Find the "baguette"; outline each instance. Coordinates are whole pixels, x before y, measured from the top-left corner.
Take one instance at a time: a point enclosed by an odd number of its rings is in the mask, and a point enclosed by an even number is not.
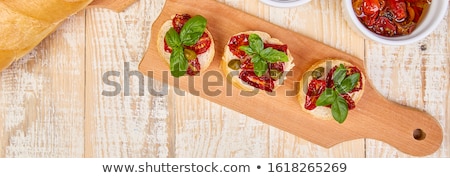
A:
[[[327,106],[318,106],[313,109],[307,109],[306,97],[308,90],[310,84],[313,79],[313,71],[319,68],[319,67],[323,67],[324,73],[317,79],[326,82],[330,82],[326,79],[331,69],[342,64],[346,67],[355,67],[354,65],[348,62],[338,59],[327,59],[318,62],[312,65],[302,76],[299,83],[298,102],[300,103],[302,110],[311,114],[315,118],[326,120],[330,120],[333,119],[331,108]],[[358,69],[361,77],[356,87],[361,87],[359,90],[347,93],[351,98],[354,102],[355,108],[357,104],[361,98],[364,92],[365,77],[363,73]]]
[[[171,20],[167,20],[161,27],[158,33],[157,42],[157,50],[162,58],[166,61],[167,65],[170,65],[170,60],[171,52],[166,51],[165,46],[165,38],[166,34],[169,30],[169,29],[173,27],[172,19],[176,17],[173,15]],[[214,59],[215,51],[215,46],[213,36],[210,31],[206,28],[204,32],[205,33],[207,34],[210,39],[210,45],[208,49],[204,52],[200,54],[197,54],[197,58],[200,65],[200,71],[197,72],[202,72],[206,70]],[[184,14],[182,15],[186,15],[188,14]]]
[[[41,42],[41,41],[55,30],[63,20],[89,5],[93,0],[2,0],[0,4],[0,31],[2,35],[2,39],[0,42],[0,70],[2,70],[10,65],[14,61],[22,57],[30,51]]]
[[[221,69],[227,76],[228,81],[232,83],[232,85],[238,88],[243,91],[256,91],[260,92],[265,90],[271,92],[276,90],[279,86],[283,84],[283,82],[286,78],[286,73],[290,71],[295,65],[293,62],[294,59],[288,48],[286,54],[288,58],[288,62],[284,62],[283,72],[280,78],[273,83],[273,88],[266,89],[260,88],[255,87],[244,81],[240,77],[240,75],[243,70],[242,68],[235,70],[228,66],[229,62],[234,59],[239,59],[242,61],[246,59],[241,59],[237,56],[231,52],[229,45],[226,45],[224,51],[220,65]],[[258,35],[262,40],[265,43],[277,45],[286,45],[277,38],[272,38],[268,33],[260,31],[248,31],[239,33],[232,35],[235,36],[245,34],[247,35],[254,34]]]

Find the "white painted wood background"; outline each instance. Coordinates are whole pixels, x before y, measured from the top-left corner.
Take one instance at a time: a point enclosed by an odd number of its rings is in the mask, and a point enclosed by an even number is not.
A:
[[[169,87],[167,96],[151,96],[145,88],[145,96],[139,96],[139,80],[134,75],[130,81],[130,96],[124,95],[124,66],[129,63],[130,71],[137,71],[137,66],[147,48],[152,24],[159,14],[164,4],[164,0],[140,0],[124,12],[118,13],[109,10],[96,8],[84,10],[66,20],[58,30],[47,38],[28,55],[0,73],[0,157],[208,157],[411,157],[379,141],[368,139],[362,139],[346,142],[329,149],[324,148],[221,106],[191,95],[181,96],[174,93],[176,89]],[[348,27],[342,18],[340,1],[314,0],[307,5],[288,9],[273,8],[253,0],[219,0],[229,5],[318,40],[365,60],[368,76],[381,94],[394,101],[424,110],[438,119],[444,130],[444,141],[440,149],[429,157],[450,157],[450,99],[449,92],[450,60],[449,56],[450,48],[449,18],[445,18],[434,33],[424,40],[414,44],[398,47],[386,46],[362,39]],[[111,86],[102,83],[102,75],[110,70],[120,72],[120,77],[110,78],[122,85],[120,96],[102,96],[102,90],[111,90]],[[155,81],[155,85],[161,88],[167,87]],[[149,83],[145,76],[145,87]],[[419,49],[426,46],[425,52]]]

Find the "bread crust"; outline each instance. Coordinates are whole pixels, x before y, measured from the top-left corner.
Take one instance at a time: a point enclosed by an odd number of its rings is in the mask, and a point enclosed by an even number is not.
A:
[[[316,68],[321,67],[325,67],[325,74],[321,77],[326,77],[329,72],[333,67],[337,65],[344,64],[344,66],[354,66],[353,64],[340,59],[335,59],[332,58],[328,59],[322,60],[314,64],[303,74],[298,86],[299,89],[297,98],[300,105],[303,111],[309,113],[316,118],[326,120],[332,120],[333,118],[331,108],[323,106],[318,106],[312,110],[308,110],[303,106],[305,106],[305,102],[307,90],[309,84],[312,79],[311,72],[315,70]],[[365,82],[365,76],[363,71],[361,71],[361,75],[362,89],[353,93],[349,94],[357,106],[358,101],[360,100],[364,92]]]
[[[170,57],[171,53],[165,51],[164,48],[164,44],[165,36],[167,32],[172,26],[172,20],[168,20],[162,25],[158,33],[157,44],[157,50],[161,57],[165,60],[168,65],[170,65]],[[200,65],[200,72],[202,72],[206,70],[214,59],[215,51],[215,46],[214,39],[211,33],[208,29],[205,29],[205,31],[211,39],[211,43],[209,49],[204,53],[197,55]]]
[[[244,91],[257,91],[262,92],[263,90],[258,89],[246,83],[239,78],[239,73],[243,70],[241,69],[237,70],[233,70],[228,67],[228,62],[232,60],[237,58],[229,49],[228,45],[225,45],[224,54],[223,54],[220,66],[221,69],[227,77],[227,80],[232,83],[232,85]],[[271,37],[268,33],[260,31],[246,31],[235,34],[230,37],[243,34],[257,34],[261,38],[264,43],[267,43],[281,45],[285,44],[278,39]],[[294,59],[288,47],[287,54],[288,58],[288,62],[285,62],[284,73],[281,79],[277,80],[274,87],[273,92],[283,83],[286,78],[286,73],[290,71],[295,65],[293,62]]]
[[[2,70],[10,65],[14,61],[24,56],[42,41],[43,39],[56,30],[62,20],[86,7],[93,0],[67,0],[63,1],[59,0],[6,0],[0,2],[0,25],[0,32],[2,35],[2,39],[0,42],[0,70]]]

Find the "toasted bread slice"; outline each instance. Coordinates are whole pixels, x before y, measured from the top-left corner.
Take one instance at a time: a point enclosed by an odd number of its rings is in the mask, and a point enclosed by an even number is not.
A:
[[[165,36],[167,32],[172,27],[172,20],[168,20],[162,25],[158,34],[157,43],[157,48],[159,53],[167,63],[169,66],[170,62],[170,57],[171,53],[165,51],[164,46]],[[201,54],[197,55],[200,65],[200,72],[201,72],[207,69],[213,60],[214,59],[215,51],[215,47],[214,40],[212,35],[208,29],[205,29],[205,31],[211,39],[211,44],[208,50],[205,52]]]
[[[325,78],[333,67],[338,66],[343,63],[345,67],[351,66],[355,66],[348,62],[338,59],[327,59],[318,62],[313,65],[303,74],[299,84],[298,102],[300,103],[301,107],[305,112],[309,113],[315,117],[320,119],[329,120],[333,119],[332,113],[330,107],[321,106],[317,106],[315,109],[311,110],[306,109],[305,106],[306,94],[308,90],[308,86],[312,79],[312,72],[316,69],[320,67],[324,67],[324,73],[320,79],[325,79]],[[349,94],[356,105],[363,95],[365,83],[365,77],[363,72],[361,71],[361,75],[362,89],[358,91],[350,93]]]
[[[220,65],[222,70],[227,77],[230,82],[236,87],[244,91],[254,91],[257,89],[243,81],[239,78],[239,74],[243,69],[235,70],[228,67],[228,64],[231,60],[239,58],[233,54],[230,50],[229,46],[226,44],[222,58],[221,65]],[[276,38],[272,38],[268,33],[260,31],[248,31],[244,32],[238,33],[232,36],[244,34],[257,34],[261,38],[264,43],[281,45],[285,44],[280,41],[280,40]],[[295,65],[293,62],[294,59],[288,48],[287,54],[289,61],[285,62],[284,69],[285,72],[281,78],[275,82],[274,91],[281,85],[286,78],[286,73],[290,71]]]

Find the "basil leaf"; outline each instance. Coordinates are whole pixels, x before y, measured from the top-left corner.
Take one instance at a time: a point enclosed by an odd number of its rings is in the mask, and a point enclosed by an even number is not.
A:
[[[252,57],[251,62],[254,63],[261,61],[261,57],[259,55],[255,55],[253,56]]]
[[[337,68],[333,74],[333,80],[335,85],[340,85],[343,80],[345,79],[347,70],[341,66]]]
[[[280,62],[288,62],[288,58],[286,54],[285,53],[274,49],[270,47],[265,49],[260,52],[261,57],[268,62],[273,63]]]
[[[183,27],[180,32],[180,35],[181,43],[186,46],[190,46],[196,44],[205,31],[206,27],[207,20],[203,17],[199,15],[197,15],[188,20]]]
[[[336,92],[340,93],[338,94],[342,94],[349,93],[345,91],[343,85],[342,87],[342,83],[341,85],[335,85],[335,88]]]
[[[267,62],[263,61],[264,60],[259,60],[259,61],[254,63],[254,71],[257,76],[260,77],[264,74],[265,74],[268,68],[268,66]]]
[[[316,100],[316,105],[319,106],[326,106],[330,105],[334,103],[338,95],[336,93],[333,89],[329,88],[327,88],[319,97],[317,101]]]
[[[180,46],[181,46],[181,42],[179,34],[177,33],[173,27],[171,28],[167,31],[165,36],[165,40],[168,46],[172,48],[176,48]]]
[[[348,114],[348,105],[346,101],[343,97],[340,96],[339,95],[331,106],[332,114],[333,118],[339,123],[342,124],[345,120]]]
[[[247,54],[251,56],[255,55],[256,54],[253,49],[249,46],[242,46],[238,48],[243,51]]]
[[[170,68],[172,76],[177,77],[179,77],[184,76],[187,71],[188,66],[188,62],[186,58],[185,59],[184,51],[182,47],[176,47],[178,48],[173,48],[173,50],[170,57]]]
[[[254,67],[254,71],[257,76],[260,77],[266,73],[268,69],[268,62],[273,63],[280,62],[280,61],[284,62],[288,62],[289,59],[285,53],[274,49],[272,48],[268,48],[264,49],[264,44],[261,38],[256,34],[250,34],[248,39],[249,41],[249,45],[247,46],[242,46],[238,48],[243,51],[248,55],[252,56],[251,62],[253,63]]]
[[[358,82],[360,78],[360,73],[355,73],[345,78],[342,82],[340,86],[341,91],[338,92],[342,94],[344,93],[347,93],[353,90]]]
[[[253,52],[260,53],[264,48],[264,44],[261,38],[256,34],[250,34],[248,39],[249,41],[249,43],[250,47],[255,51]]]

